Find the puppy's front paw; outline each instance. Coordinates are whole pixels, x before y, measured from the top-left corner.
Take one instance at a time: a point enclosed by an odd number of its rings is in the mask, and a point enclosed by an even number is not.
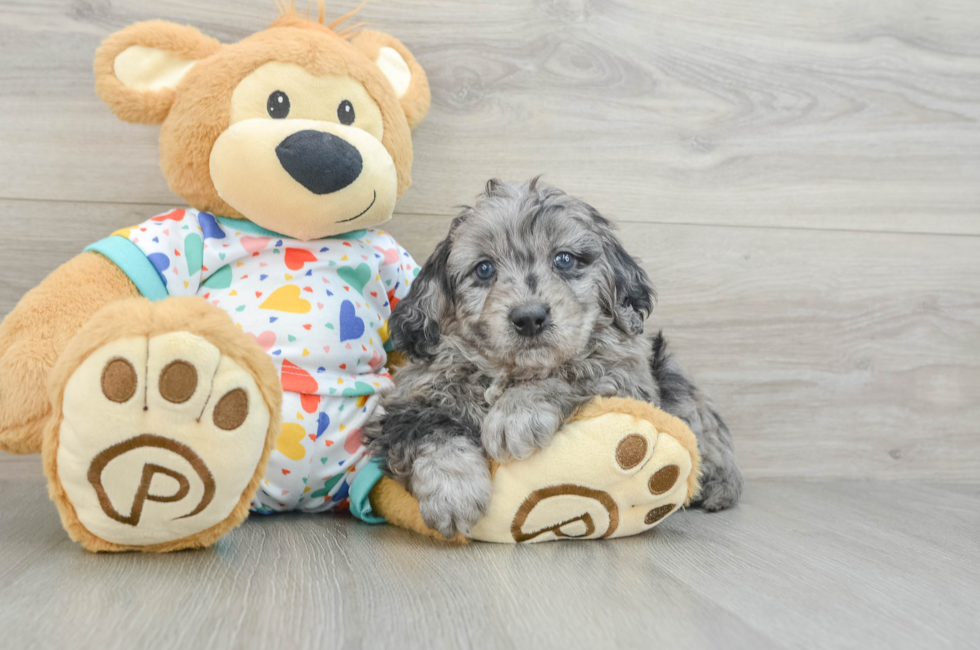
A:
[[[450,540],[459,532],[467,536],[471,528],[486,512],[489,506],[491,493],[491,482],[488,463],[482,452],[470,440],[454,439],[423,450],[414,463],[411,482],[411,492],[418,499],[421,513],[425,524]]]
[[[458,531],[467,537],[471,529],[485,513],[489,506],[490,495],[488,489],[486,494],[476,494],[471,491],[467,493],[447,494],[419,499],[420,511],[424,521],[427,526],[437,531],[448,539],[452,539]]]
[[[481,434],[482,443],[488,454],[499,462],[512,458],[523,459],[547,445],[561,425],[561,417],[546,405],[529,408],[519,400],[508,399],[509,394],[505,393],[503,397],[491,408],[483,423]]]

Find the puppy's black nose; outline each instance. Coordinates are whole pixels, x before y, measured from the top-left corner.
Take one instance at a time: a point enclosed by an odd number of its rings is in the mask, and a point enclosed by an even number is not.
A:
[[[517,332],[521,336],[528,337],[535,336],[545,329],[548,324],[549,318],[549,309],[545,304],[539,303],[537,304],[525,305],[515,308],[510,312],[509,316]]]
[[[298,182],[311,192],[318,195],[328,194],[343,189],[355,181],[361,173],[363,165],[362,158],[357,148],[343,139],[332,134],[313,130],[303,130],[288,136],[276,148],[276,154],[284,169]]]

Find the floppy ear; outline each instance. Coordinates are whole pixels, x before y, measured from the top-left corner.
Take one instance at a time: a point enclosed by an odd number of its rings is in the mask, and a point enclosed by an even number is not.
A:
[[[158,124],[164,121],[174,100],[176,86],[196,62],[215,53],[222,45],[216,40],[206,36],[194,28],[161,21],[149,21],[132,25],[108,37],[98,49],[95,60],[96,90],[100,97],[120,119],[129,122],[148,124]]]
[[[652,311],[655,292],[645,271],[625,249],[616,235],[610,222],[592,209],[592,217],[600,235],[606,259],[613,276],[613,289],[612,304],[608,306],[612,312],[616,326],[625,332],[634,335],[642,334],[644,327],[644,321]]]
[[[410,128],[414,129],[422,120],[429,109],[431,98],[426,74],[410,52],[400,41],[385,33],[363,29],[350,42],[361,51],[380,68],[390,82],[405,114]]]
[[[432,356],[440,339],[439,318],[448,298],[450,289],[447,273],[448,259],[451,247],[451,241],[447,236],[435,249],[412,284],[408,296],[398,303],[389,320],[389,327],[396,349],[405,351],[412,359],[426,359]]]
[[[496,178],[492,178],[487,181],[484,192],[484,195],[489,197],[494,195],[499,187],[502,183],[501,179]]]

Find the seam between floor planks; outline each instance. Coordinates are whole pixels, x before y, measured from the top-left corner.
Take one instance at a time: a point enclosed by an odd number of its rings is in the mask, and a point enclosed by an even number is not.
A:
[[[902,230],[844,228],[828,227],[819,228],[809,226],[785,225],[747,224],[716,222],[672,220],[667,219],[649,220],[641,220],[621,215],[617,216],[607,215],[614,223],[623,224],[661,226],[681,226],[695,228],[725,228],[770,231],[806,231],[818,233],[853,233],[857,235],[893,235],[956,238],[960,237],[975,238],[980,237],[980,232],[976,233],[964,232],[960,233]],[[92,205],[144,206],[164,210],[182,207],[182,200],[176,196],[174,203],[109,201],[78,199],[55,199],[0,196],[0,201],[31,203],[77,204]],[[448,232],[450,221],[457,216],[460,212],[416,212],[400,210],[397,205],[391,221],[402,217],[419,217],[442,218],[446,219],[446,231]],[[390,221],[375,226],[382,229],[388,228]]]

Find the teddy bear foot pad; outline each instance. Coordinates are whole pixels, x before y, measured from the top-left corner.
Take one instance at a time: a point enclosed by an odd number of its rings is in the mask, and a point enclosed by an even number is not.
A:
[[[650,529],[687,502],[697,490],[698,458],[695,438],[682,422],[646,404],[614,398],[596,401],[560,432],[548,447],[526,460],[498,466],[495,472],[490,510],[471,532],[471,537],[485,541],[517,543],[569,539],[597,539],[633,535]]]
[[[83,545],[90,536],[107,543],[110,550],[158,545],[170,545],[227,522],[241,503],[263,457],[271,415],[252,374],[202,337],[182,330],[153,336],[128,336],[103,345],[83,360],[64,385],[60,423],[56,425],[57,449],[44,452],[53,456],[52,494],[62,511],[63,519],[75,517],[87,534],[80,535]],[[90,543],[85,546],[106,550],[106,544]]]

